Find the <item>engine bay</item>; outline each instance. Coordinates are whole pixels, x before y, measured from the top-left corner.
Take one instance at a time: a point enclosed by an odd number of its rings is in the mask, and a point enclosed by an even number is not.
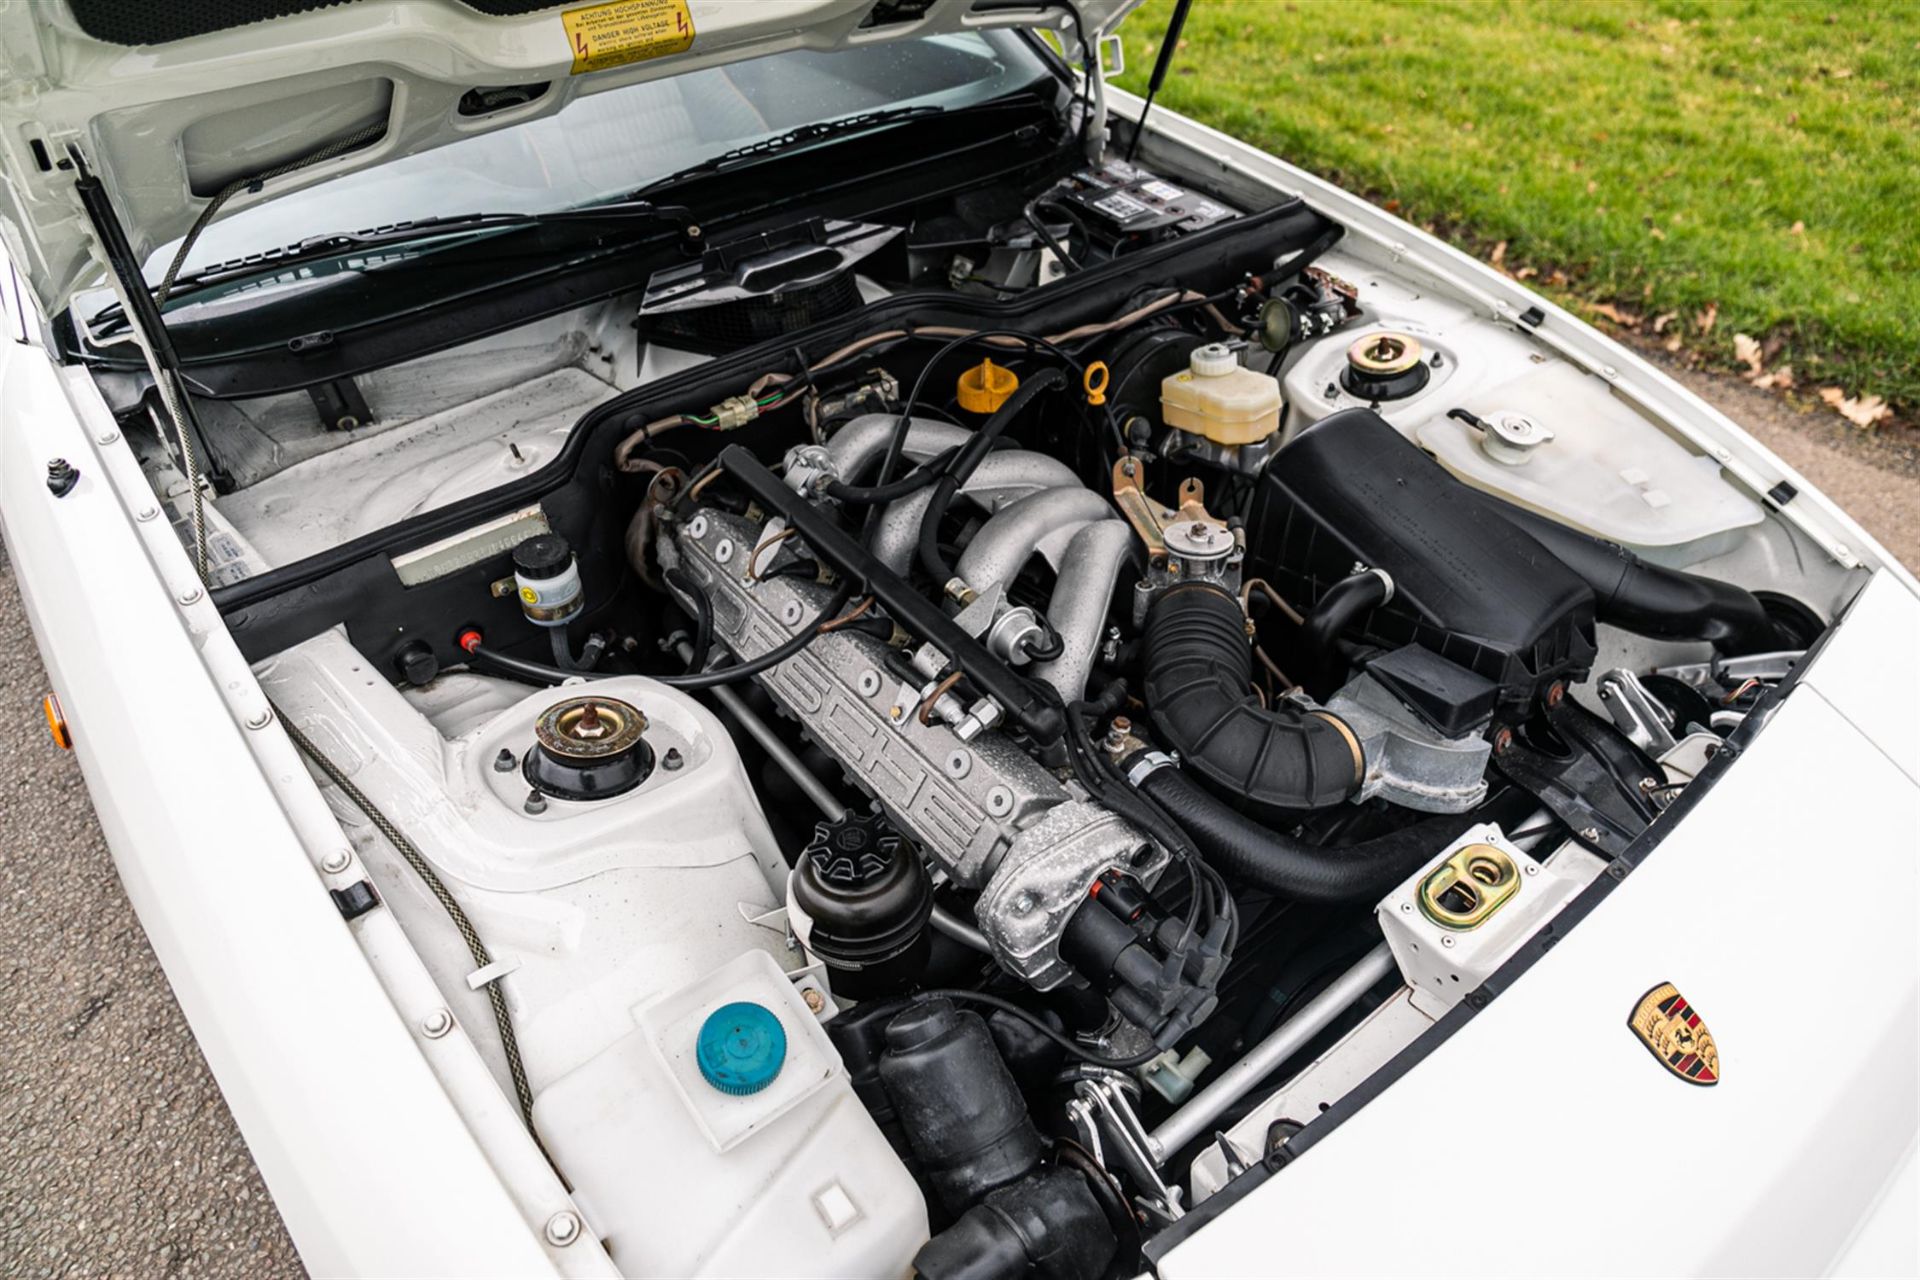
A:
[[[1113,160],[881,214],[815,217],[683,254],[630,291],[317,391],[206,400],[200,414],[226,480],[196,518],[186,467],[141,401],[124,416],[186,541],[204,538],[220,608],[353,843],[327,882],[349,916],[389,909],[625,1274],[1137,1275],[1204,1201],[1285,1165],[1291,1141],[1511,964],[1566,907],[1626,874],[1697,780],[1727,766],[1863,579],[1817,554],[1771,503],[1539,338],[1528,316],[1492,316],[1363,246],[1299,200],[1255,209],[1193,181]]]

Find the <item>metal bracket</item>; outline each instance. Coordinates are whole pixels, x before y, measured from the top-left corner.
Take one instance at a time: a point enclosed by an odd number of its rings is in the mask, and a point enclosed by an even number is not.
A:
[[[1112,475],[1112,489],[1114,501],[1142,539],[1152,559],[1161,560],[1167,555],[1164,534],[1169,525],[1184,522],[1200,522],[1225,528],[1224,522],[1211,515],[1206,509],[1204,487],[1199,480],[1190,478],[1181,483],[1178,493],[1180,504],[1177,510],[1166,508],[1148,496],[1145,490],[1145,463],[1136,458],[1126,457],[1116,462]]]
[[[1602,674],[1597,681],[1597,692],[1615,725],[1637,746],[1657,759],[1675,745],[1671,713],[1646,689],[1636,674],[1626,669],[1615,669]]]
[[[1137,1116],[1128,1095],[1129,1082],[1120,1077],[1106,1074],[1084,1077],[1075,1083],[1073,1099],[1066,1108],[1086,1147],[1105,1168],[1116,1162],[1141,1193],[1135,1198],[1136,1205],[1170,1224],[1185,1215],[1180,1189],[1164,1182],[1151,1155],[1151,1139]]]

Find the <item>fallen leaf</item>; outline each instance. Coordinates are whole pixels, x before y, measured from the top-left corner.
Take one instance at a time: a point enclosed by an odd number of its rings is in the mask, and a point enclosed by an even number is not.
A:
[[[1555,269],[1548,278],[1548,284],[1555,286],[1566,286],[1569,282],[1569,278],[1563,270]]]
[[[1891,410],[1882,397],[1875,395],[1858,398],[1846,396],[1843,390],[1837,387],[1827,387],[1820,390],[1820,398],[1842,416],[1860,428],[1869,428],[1882,419],[1891,416]]]
[[[1804,221],[1796,220],[1789,229],[1788,234],[1795,236],[1805,236],[1805,225]]]
[[[1401,201],[1397,198],[1391,198],[1382,206],[1384,210],[1390,213],[1395,213],[1399,211],[1401,207]]]
[[[1798,126],[1800,119],[1800,114],[1796,111],[1790,112],[1786,119],[1786,123],[1790,126]]]
[[[1717,301],[1710,303],[1694,317],[1695,329],[1702,335],[1710,333],[1714,326],[1717,319],[1718,305]]]
[[[1591,195],[1597,193],[1598,185],[1596,180],[1589,180],[1586,185],[1587,194]]]
[[[1763,359],[1759,342],[1745,333],[1736,333],[1733,340],[1735,358],[1748,366],[1750,377],[1756,378],[1764,374]]]
[[[1495,245],[1490,255],[1490,263],[1498,268],[1503,264],[1509,242],[1503,240]]]
[[[1596,303],[1588,305],[1590,311],[1627,329],[1636,329],[1639,324],[1639,318],[1631,315],[1608,303]]]
[[[1649,228],[1649,233],[1652,238],[1662,240],[1666,239],[1666,233],[1661,229],[1657,227]]]
[[[1678,352],[1683,344],[1683,338],[1678,334],[1676,334],[1667,339],[1663,346],[1668,353]]]
[[[1516,279],[1524,281],[1533,278],[1537,275],[1537,270],[1532,267],[1523,267],[1514,273]]]
[[[1796,384],[1793,367],[1789,364],[1781,366],[1773,372],[1750,380],[1755,387],[1766,390],[1792,390]]]
[[[1667,327],[1678,315],[1674,312],[1667,312],[1656,317],[1652,324],[1652,331],[1656,334],[1663,334]]]

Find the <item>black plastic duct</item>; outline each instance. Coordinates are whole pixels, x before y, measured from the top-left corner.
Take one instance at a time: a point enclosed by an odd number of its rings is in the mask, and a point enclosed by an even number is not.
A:
[[[1635,633],[1656,638],[1707,640],[1723,653],[1740,654],[1795,647],[1780,631],[1755,595],[1733,584],[1648,563],[1623,546],[1588,535],[1535,512],[1496,501],[1498,512],[1586,581],[1595,593],[1597,619]]]
[[[1295,810],[1326,807],[1347,799],[1362,782],[1362,760],[1358,743],[1346,726],[1325,712],[1307,712],[1290,704],[1264,709],[1251,693],[1252,657],[1242,609],[1232,595],[1213,583],[1189,582],[1167,589],[1154,603],[1148,615],[1145,641],[1147,711],[1166,746],[1180,754],[1184,767],[1221,794],[1261,808]]]
[[[1187,832],[1209,862],[1229,877],[1295,901],[1322,904],[1340,904],[1376,900],[1393,888],[1479,819],[1473,815],[1450,815],[1426,819],[1366,841],[1335,848],[1308,844],[1261,825],[1230,808],[1174,767],[1161,767],[1142,778],[1138,786]]]

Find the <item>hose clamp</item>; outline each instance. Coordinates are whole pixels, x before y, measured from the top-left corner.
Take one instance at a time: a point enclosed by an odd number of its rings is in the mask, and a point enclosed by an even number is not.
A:
[[[1394,580],[1388,572],[1378,567],[1369,567],[1367,571],[1378,578],[1384,584],[1385,592],[1379,604],[1384,605],[1392,601],[1396,592]]]
[[[1137,756],[1127,772],[1127,782],[1137,788],[1147,776],[1163,768],[1178,766],[1178,762],[1172,755],[1159,751],[1148,751]]]

